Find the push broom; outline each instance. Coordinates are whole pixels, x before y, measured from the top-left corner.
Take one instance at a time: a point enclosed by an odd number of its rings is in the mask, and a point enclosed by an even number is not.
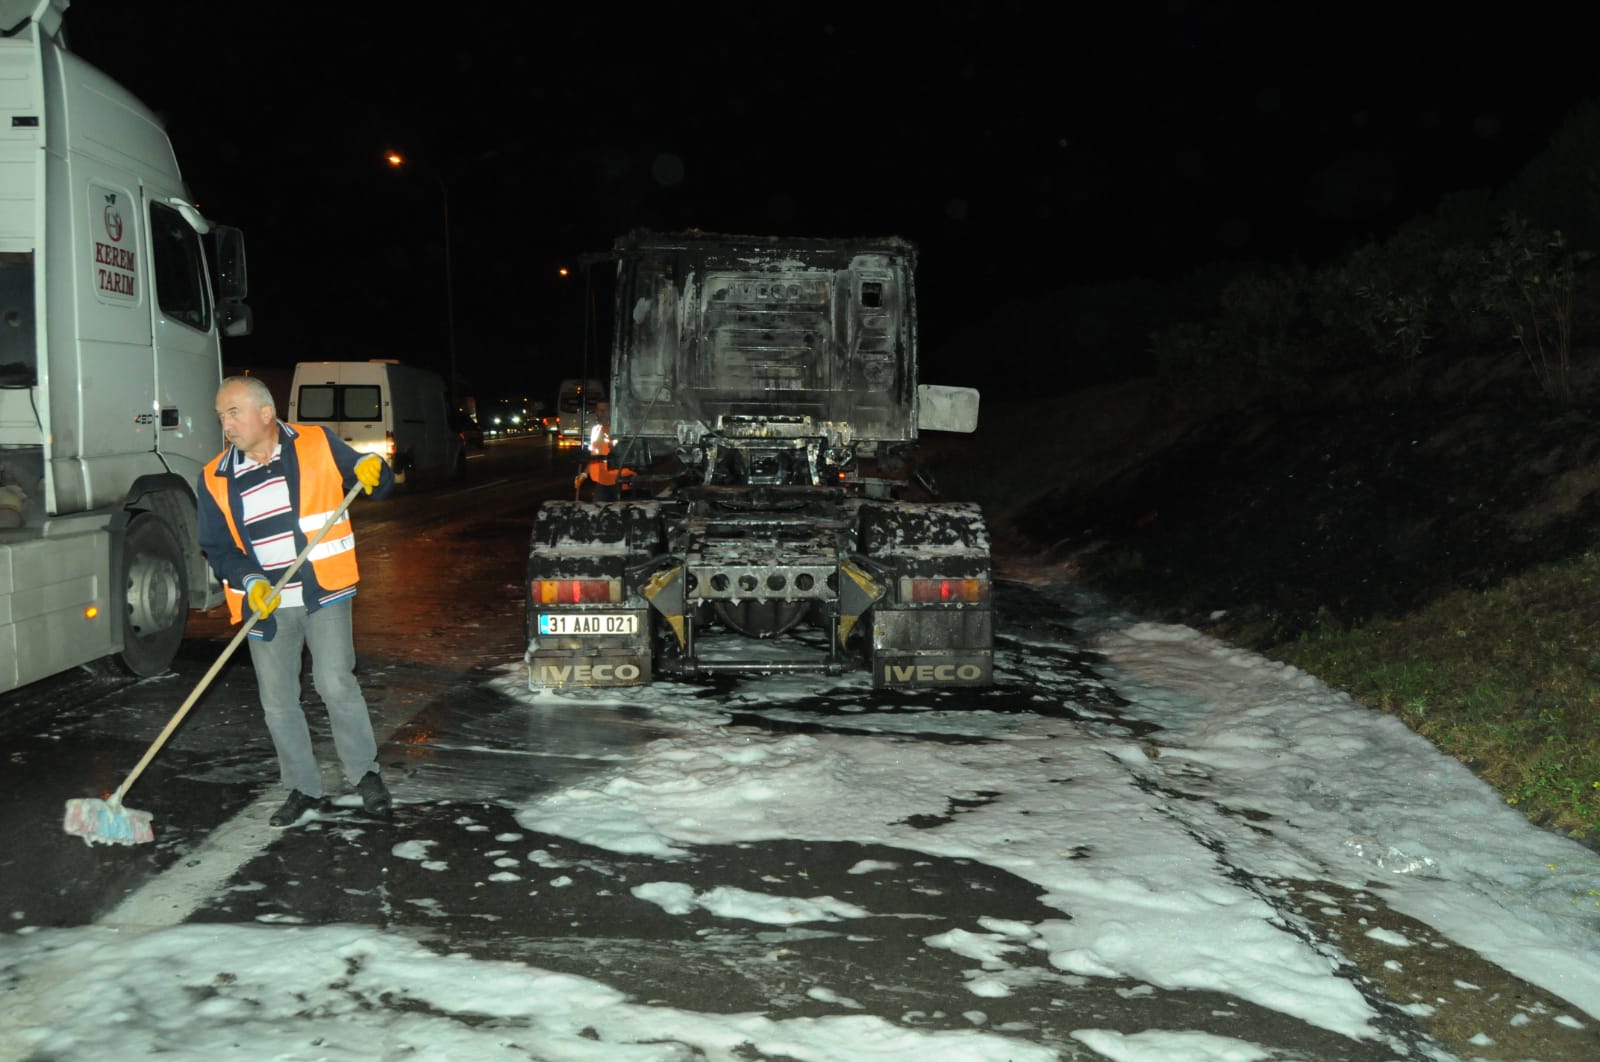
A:
[[[122,783],[108,799],[76,798],[67,800],[64,819],[64,832],[83,837],[86,844],[104,843],[129,845],[153,842],[152,813],[123,807],[122,798],[185,717],[204,691],[261,617],[252,611],[228,646],[212,665]],[[279,593],[304,563],[311,551],[343,515],[364,486],[358,482],[350,490],[330,517],[273,585],[270,597]]]

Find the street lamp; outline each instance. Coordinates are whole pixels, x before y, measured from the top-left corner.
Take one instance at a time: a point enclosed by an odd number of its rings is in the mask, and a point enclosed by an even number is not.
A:
[[[457,362],[453,299],[453,281],[449,190],[443,176],[436,171],[426,170],[438,181],[443,209],[444,268],[445,278],[447,322],[447,342],[449,361],[449,375],[448,388],[451,411],[457,410]],[[409,163],[399,152],[389,151],[385,157],[390,166],[396,169],[402,169]]]

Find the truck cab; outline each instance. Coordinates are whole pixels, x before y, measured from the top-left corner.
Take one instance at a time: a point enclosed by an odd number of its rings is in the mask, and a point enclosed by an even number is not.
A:
[[[202,464],[223,448],[213,403],[221,378],[220,336],[249,332],[243,240],[237,231],[212,224],[197,210],[162,125],[138,99],[64,47],[60,31],[67,0],[0,1],[0,265],[0,402],[0,692],[83,663],[110,656],[134,674],[158,674],[174,656],[191,608],[206,608],[221,599],[196,541],[194,484]]]
[[[973,431],[978,395],[972,389],[927,386],[917,380],[915,245],[897,237],[838,239],[721,235],[696,231],[681,233],[635,232],[615,241],[616,282],[608,420],[616,463],[640,471],[661,487],[652,497],[596,504],[546,501],[537,513],[527,564],[527,658],[530,687],[637,685],[659,674],[697,675],[720,670],[840,672],[864,666],[883,687],[985,685],[993,680],[989,539],[982,512],[973,504],[911,497],[916,440],[922,430]]]

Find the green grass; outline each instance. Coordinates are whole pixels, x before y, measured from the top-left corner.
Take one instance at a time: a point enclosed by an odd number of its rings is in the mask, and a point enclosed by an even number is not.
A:
[[[1414,614],[1343,631],[1327,624],[1313,634],[1266,650],[1267,655],[1295,665],[1370,706],[1396,716],[1474,771],[1534,823],[1592,843],[1600,840],[1600,553],[1588,553],[1574,560],[1534,569],[1486,593],[1457,592]]]

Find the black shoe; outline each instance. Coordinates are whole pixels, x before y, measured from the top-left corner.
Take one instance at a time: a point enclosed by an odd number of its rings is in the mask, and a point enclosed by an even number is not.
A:
[[[388,816],[391,810],[391,797],[379,775],[375,771],[365,774],[356,787],[364,808],[369,814]]]
[[[297,824],[306,813],[315,809],[323,803],[320,798],[312,797],[297,789],[291,791],[290,795],[271,817],[268,823],[274,828],[283,829]]]

